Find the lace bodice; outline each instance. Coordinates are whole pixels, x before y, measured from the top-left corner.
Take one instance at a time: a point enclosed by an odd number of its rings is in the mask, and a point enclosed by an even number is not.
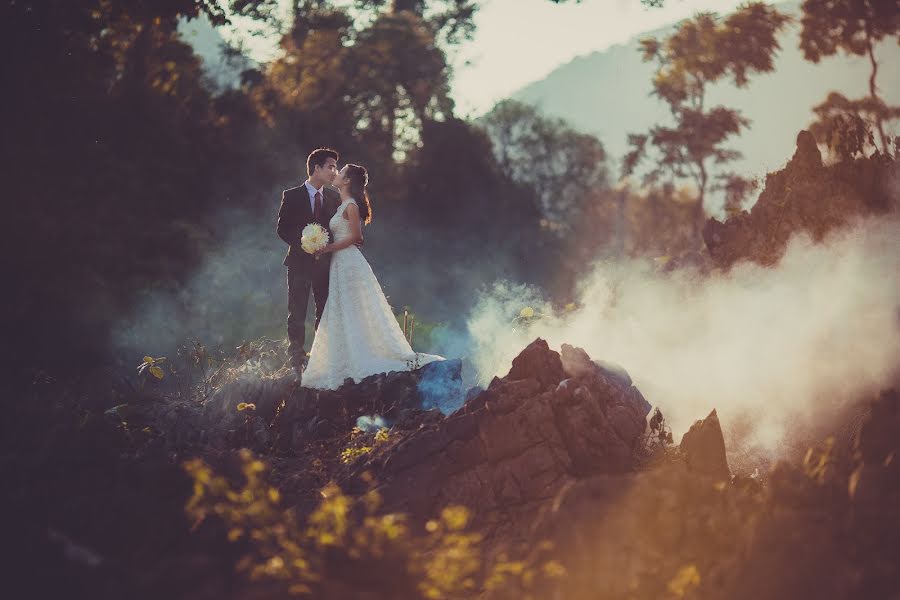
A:
[[[339,242],[348,237],[351,233],[350,224],[349,220],[344,218],[344,212],[349,204],[356,204],[355,200],[349,199],[342,202],[336,210],[334,215],[329,222],[329,227],[334,237],[334,242]]]

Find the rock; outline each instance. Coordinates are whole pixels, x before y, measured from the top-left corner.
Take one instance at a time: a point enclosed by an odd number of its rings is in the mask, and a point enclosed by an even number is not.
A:
[[[538,338],[523,350],[512,362],[512,367],[507,376],[508,380],[537,379],[544,388],[556,385],[566,377],[559,354],[551,350],[545,340]]]
[[[684,434],[680,446],[688,467],[691,471],[724,480],[729,481],[731,476],[727,461],[724,439],[716,411],[714,409],[706,418],[695,422],[688,432]]]
[[[870,413],[863,423],[858,434],[856,442],[856,450],[862,462],[869,465],[882,464],[891,452],[900,457],[900,438],[897,434],[900,430],[900,397],[895,390],[889,390],[881,393],[871,405]]]
[[[433,408],[426,410],[411,408],[400,410],[393,426],[401,430],[413,430],[423,426],[434,424],[440,422],[444,417],[443,413],[437,408]]]
[[[561,347],[561,361],[565,374],[569,377],[579,377],[591,375],[596,371],[596,365],[591,359],[587,352],[581,348],[572,346],[564,343]]]
[[[863,422],[856,439],[856,455],[857,465],[848,482],[848,493],[857,512],[857,518],[870,518],[882,515],[884,506],[900,506],[900,395],[893,389],[879,394],[871,404],[869,414]]]
[[[563,344],[561,348],[561,360],[565,373],[570,377],[582,377],[599,374],[614,381],[619,387],[626,388],[633,386],[632,378],[623,367],[614,363],[600,360],[592,361],[588,355],[582,348],[574,347],[568,344]]]
[[[638,446],[645,427],[646,406],[637,390],[588,360],[591,367],[580,372],[580,377],[566,377],[560,357],[542,340],[535,341],[514,360],[509,376],[494,379],[486,389],[450,416],[400,436],[396,442],[377,447],[365,460],[355,465],[343,484],[357,491],[367,488],[361,474],[367,473],[374,477],[386,510],[408,513],[414,518],[428,518],[449,504],[460,503],[469,507],[488,537],[527,521],[571,479],[606,473],[624,473],[633,469]]]
[[[796,152],[784,169],[768,174],[762,194],[749,212],[743,212],[722,223],[712,217],[704,224],[702,235],[711,259],[720,268],[728,269],[737,262],[749,260],[764,265],[774,265],[781,257],[789,240],[795,233],[804,232],[817,241],[860,216],[885,213],[895,205],[891,189],[892,181],[896,176],[896,164],[879,155],[825,166],[813,137],[807,130],[798,135]]]
[[[816,141],[813,135],[807,130],[801,130],[798,134],[796,141],[796,151],[787,166],[796,169],[811,171],[815,171],[819,169],[823,166],[821,155]]]
[[[461,360],[450,360],[429,364],[417,370],[373,375],[356,384],[351,382],[336,390],[327,391],[306,389],[297,385],[289,371],[281,370],[268,374],[259,369],[235,369],[236,377],[219,385],[203,402],[158,399],[127,407],[131,421],[145,423],[160,433],[165,446],[171,450],[186,449],[202,442],[219,449],[247,446],[259,451],[274,449],[282,453],[296,453],[311,441],[328,439],[350,431],[362,415],[379,416],[389,423],[401,421],[404,428],[416,428],[421,424],[434,422],[442,417],[438,409],[452,410],[462,404]],[[245,422],[247,413],[236,410],[240,402],[256,405],[249,429]],[[122,411],[109,411],[109,419],[118,420]]]
[[[480,386],[472,386],[466,393],[464,399],[464,404],[470,400],[476,397],[484,391],[484,388]]]

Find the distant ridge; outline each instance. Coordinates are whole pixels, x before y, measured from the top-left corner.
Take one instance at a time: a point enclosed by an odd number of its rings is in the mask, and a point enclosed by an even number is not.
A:
[[[836,90],[854,98],[868,93],[869,66],[867,59],[840,55],[825,59],[817,65],[805,61],[799,48],[799,24],[795,23],[781,38],[781,50],[775,61],[776,70],[772,73],[752,78],[747,88],[737,89],[730,85],[717,85],[710,93],[708,105],[720,104],[741,109],[751,121],[750,129],[734,141],[732,147],[744,153],[745,159],[734,164],[734,168],[746,174],[762,175],[781,166],[790,158],[798,131],[812,120],[812,106],[822,101],[829,91]],[[652,123],[665,120],[668,114],[664,104],[650,96],[653,65],[641,62],[638,39],[651,35],[665,35],[675,24],[637,36],[628,42],[576,58],[555,70],[542,80],[531,83],[513,94],[513,98],[538,106],[547,114],[565,118],[580,130],[598,135],[612,157],[619,158],[626,152],[626,134],[646,131]],[[900,49],[894,40],[885,40],[875,51],[880,64],[878,82],[881,94],[889,103],[900,104]],[[799,15],[799,4],[792,2],[778,5],[782,11]]]

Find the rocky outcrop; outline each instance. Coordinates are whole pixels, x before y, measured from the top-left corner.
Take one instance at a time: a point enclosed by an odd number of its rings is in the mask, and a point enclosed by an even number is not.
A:
[[[709,218],[703,229],[703,238],[713,262],[719,267],[728,268],[737,262],[747,260],[766,265],[775,264],[781,257],[791,236],[804,231],[817,242],[830,232],[846,224],[856,217],[883,213],[893,208],[889,186],[898,176],[898,163],[881,155],[825,166],[814,139],[808,131],[800,131],[797,140],[797,150],[784,169],[767,175],[764,189],[753,208],[723,222]]]
[[[724,438],[716,411],[714,409],[706,418],[695,422],[688,432],[684,434],[680,446],[686,465],[690,471],[712,477],[718,480],[729,481],[731,476],[727,461]]]
[[[257,386],[236,379],[203,402],[143,396],[111,414],[58,404],[60,387],[30,402],[12,403],[2,438],[10,450],[3,482],[8,514],[14,515],[8,537],[14,541],[10,572],[27,574],[21,588],[7,584],[11,597],[284,599],[288,592],[275,581],[246,578],[235,567],[257,549],[249,539],[231,543],[229,527],[218,518],[186,519],[184,508],[194,485],[181,466],[185,458],[200,455],[219,473],[240,487],[247,480],[236,452],[204,444],[189,433],[208,420],[220,432],[271,421],[269,452],[250,455],[271,465],[263,484],[299,524],[322,499],[322,486],[337,479],[356,501],[346,523],[366,518],[358,492],[368,488],[366,471],[383,497],[383,510],[407,512],[410,534],[427,538],[417,527],[447,504],[468,505],[483,541],[477,564],[487,567],[506,550],[510,569],[544,570],[533,556],[545,552],[565,568],[564,578],[535,578],[527,593],[512,585],[464,592],[452,597],[503,600],[526,597],[595,600],[639,598],[714,600],[895,598],[900,587],[900,400],[895,389],[878,395],[855,434],[852,458],[836,457],[838,444],[826,439],[799,464],[781,462],[763,476],[725,479],[720,427],[714,413],[696,425],[677,449],[666,445],[659,460],[638,463],[648,405],[621,366],[593,361],[583,350],[565,345],[556,354],[540,339],[527,348],[511,374],[494,380],[448,417],[424,407],[423,372],[382,375],[362,383],[373,396],[369,404],[353,389],[298,397],[293,419],[281,420],[288,406],[260,399],[255,413],[237,412],[233,404]],[[415,598],[423,596],[403,551],[398,554],[330,559],[318,598]],[[338,460],[358,413],[372,414],[376,408],[396,419],[391,434],[350,466]],[[277,423],[315,425],[300,435],[305,445],[276,452]],[[268,531],[278,528],[277,516],[239,497],[240,514]],[[457,390],[456,366],[445,364],[431,374]],[[333,429],[333,438],[319,437],[325,424]],[[447,528],[451,539],[476,543]],[[274,545],[272,558],[281,558],[284,546]],[[336,522],[345,523],[343,511],[333,510]],[[341,410],[315,404],[337,401]],[[384,532],[397,531],[391,518]],[[662,417],[650,420],[660,430]],[[264,389],[279,390],[274,380]]]
[[[694,453],[706,447],[709,456],[725,457],[719,452],[721,433],[714,413],[694,426],[679,450],[686,460],[671,460],[651,470],[624,474],[599,474],[568,482],[553,502],[544,504],[533,527],[531,541],[550,540],[568,571],[565,581],[541,592],[547,597],[564,597],[572,600],[634,598],[756,599],[791,600],[798,598],[894,598],[900,587],[900,477],[896,458],[900,453],[900,399],[894,390],[878,395],[857,435],[854,463],[845,467],[836,457],[837,448],[830,438],[810,450],[802,464],[779,463],[760,479],[737,475],[731,480],[709,477],[707,465],[698,470]],[[728,465],[719,460],[713,466],[723,476]]]
[[[515,381],[532,379],[538,381],[542,387],[554,385],[560,382],[565,376],[559,354],[550,350],[545,340],[538,339],[523,350],[512,362],[512,367],[506,378]]]
[[[495,378],[486,390],[468,400],[459,410],[434,425],[426,426],[378,450],[354,466],[351,481],[365,472],[374,477],[387,511],[400,511],[422,519],[439,512],[444,505],[460,504],[469,507],[488,536],[522,533],[522,523],[527,523],[570,482],[596,474],[630,472],[635,464],[635,453],[644,433],[649,406],[624,371],[615,372],[593,363],[583,350],[564,345],[562,355],[550,349],[544,340],[537,339],[516,358],[507,377]]]
[[[184,451],[200,447],[226,449],[245,447],[261,452],[273,452],[288,456],[312,441],[349,434],[361,416],[377,414],[389,428],[413,429],[440,416],[440,410],[455,409],[462,404],[464,395],[461,378],[462,362],[457,359],[428,364],[416,370],[373,375],[357,383],[350,381],[335,391],[311,390],[298,385],[291,374],[285,371],[271,373],[240,369],[223,381],[203,400],[178,400],[148,397],[112,412],[112,419],[131,420],[151,427],[157,434],[158,442],[171,450]],[[252,408],[239,410],[240,403],[251,404]]]

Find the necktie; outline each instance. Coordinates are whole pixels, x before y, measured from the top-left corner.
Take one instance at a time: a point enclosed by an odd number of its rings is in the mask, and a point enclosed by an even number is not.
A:
[[[321,193],[317,191],[315,194],[314,199],[315,204],[313,216],[315,221],[320,220],[322,205],[322,197]]]

